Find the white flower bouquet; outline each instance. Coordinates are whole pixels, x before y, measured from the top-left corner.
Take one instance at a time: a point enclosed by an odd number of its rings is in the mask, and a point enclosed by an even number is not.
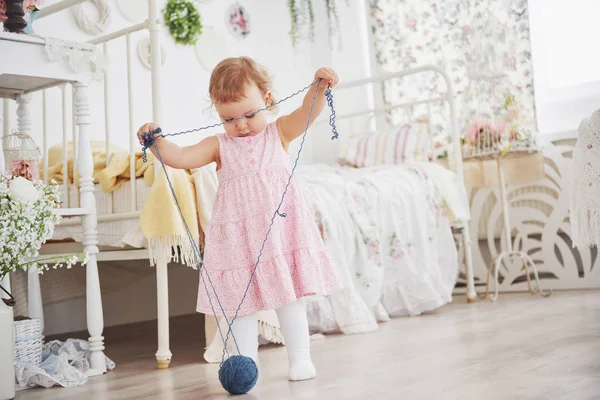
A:
[[[20,269],[26,270],[33,265],[42,266],[41,271],[49,269],[48,264],[53,264],[54,269],[64,266],[70,268],[78,262],[87,264],[87,254],[83,253],[72,255],[51,256],[44,258],[38,258],[40,247],[53,236],[54,228],[60,217],[57,211],[59,201],[58,184],[54,181],[47,185],[38,180],[30,181],[22,177],[14,177],[4,174],[0,174],[0,279],[10,272]]]

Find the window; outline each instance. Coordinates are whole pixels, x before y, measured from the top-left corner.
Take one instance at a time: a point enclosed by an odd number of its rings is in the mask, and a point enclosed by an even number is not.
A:
[[[600,107],[600,54],[598,43],[600,36],[600,1],[596,0],[529,0],[529,11],[536,112],[539,131],[543,134],[576,130],[581,120]]]

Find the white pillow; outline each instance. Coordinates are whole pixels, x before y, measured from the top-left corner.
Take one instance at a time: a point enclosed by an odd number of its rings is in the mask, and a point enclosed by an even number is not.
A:
[[[431,161],[433,157],[433,148],[429,130],[428,120],[419,120],[419,122],[407,123],[395,126],[388,132],[381,133],[375,132],[369,132],[351,137],[338,158],[338,163],[360,168],[377,165],[392,164],[399,164],[418,161]]]

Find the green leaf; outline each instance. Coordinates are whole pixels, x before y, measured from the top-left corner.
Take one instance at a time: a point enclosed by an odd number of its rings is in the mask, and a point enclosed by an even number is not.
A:
[[[203,27],[200,16],[193,2],[184,0],[169,0],[162,11],[165,24],[168,28],[171,35],[177,44],[188,45],[195,45],[202,32]]]

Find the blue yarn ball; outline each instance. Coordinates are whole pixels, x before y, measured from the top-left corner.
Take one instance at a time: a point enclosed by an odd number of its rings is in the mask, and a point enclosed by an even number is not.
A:
[[[233,355],[223,362],[219,370],[219,379],[224,389],[232,394],[244,394],[250,391],[256,384],[258,377],[258,369],[256,364],[252,358],[240,355]]]

